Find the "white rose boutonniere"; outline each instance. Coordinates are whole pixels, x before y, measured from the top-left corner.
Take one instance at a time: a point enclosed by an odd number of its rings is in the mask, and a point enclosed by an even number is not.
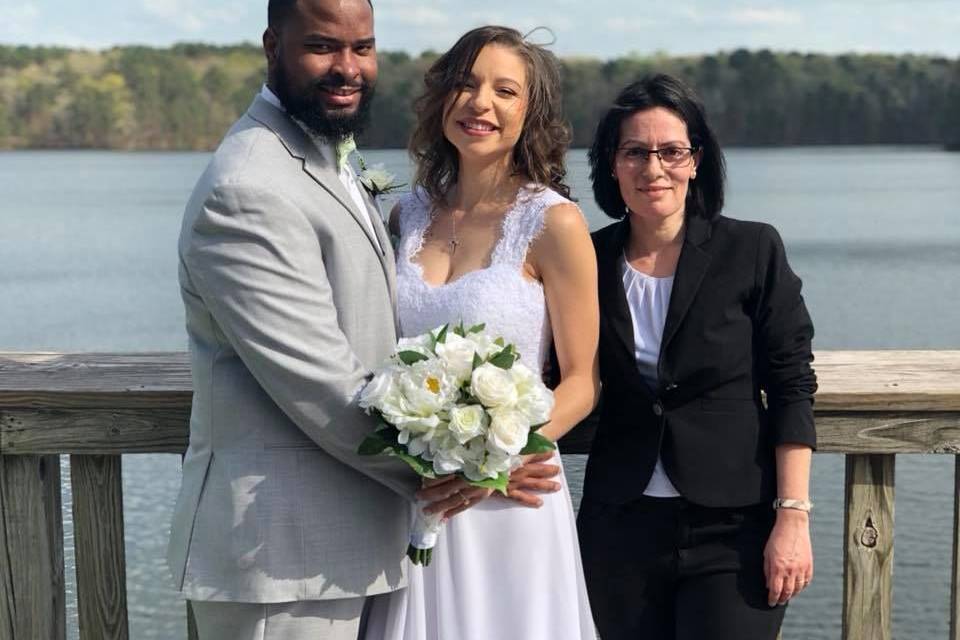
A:
[[[361,155],[357,152],[357,159],[360,167],[360,171],[357,177],[361,184],[370,194],[374,198],[400,190],[407,185],[404,183],[397,183],[394,175],[385,169],[384,165],[380,163],[370,166],[368,166]]]

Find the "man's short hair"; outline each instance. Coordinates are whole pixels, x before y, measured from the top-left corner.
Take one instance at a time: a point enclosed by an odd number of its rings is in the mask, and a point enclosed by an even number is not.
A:
[[[293,11],[298,0],[269,0],[268,5],[268,26],[275,29],[280,27],[286,20]]]
[[[268,5],[268,26],[275,29],[279,28],[288,18],[293,12],[297,4],[297,0],[269,0]],[[372,0],[368,0],[372,11],[373,8]]]

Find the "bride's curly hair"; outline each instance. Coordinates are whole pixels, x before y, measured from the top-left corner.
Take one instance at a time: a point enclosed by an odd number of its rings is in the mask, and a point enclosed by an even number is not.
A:
[[[566,180],[565,155],[572,136],[569,126],[562,117],[560,68],[556,57],[542,46],[528,42],[518,30],[500,26],[484,26],[467,32],[427,70],[424,80],[425,90],[414,102],[417,123],[409,144],[409,151],[417,166],[414,182],[435,202],[446,202],[446,196],[458,179],[459,169],[458,150],[444,137],[444,123],[455,100],[448,99],[453,95],[459,96],[481,50],[487,45],[495,44],[509,48],[526,62],[528,94],[527,108],[521,134],[513,150],[512,161],[514,174],[527,176],[534,183],[548,187],[567,197],[571,196]]]

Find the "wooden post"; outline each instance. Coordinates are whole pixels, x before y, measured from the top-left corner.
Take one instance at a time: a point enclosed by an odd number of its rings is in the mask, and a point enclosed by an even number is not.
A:
[[[121,460],[119,455],[103,456],[73,455],[71,461],[75,549],[80,636],[81,640],[129,640],[127,610],[122,493]]]
[[[41,640],[65,640],[65,598],[59,456],[8,456],[0,455],[0,638],[27,638]]]
[[[892,583],[894,528],[894,485],[895,455],[847,455],[846,460],[846,484],[844,530],[844,586],[842,627],[844,640],[892,640],[891,618],[892,608]]]
[[[960,640],[960,456],[955,456],[954,501],[953,544],[953,551],[951,585],[950,616],[950,640]]]

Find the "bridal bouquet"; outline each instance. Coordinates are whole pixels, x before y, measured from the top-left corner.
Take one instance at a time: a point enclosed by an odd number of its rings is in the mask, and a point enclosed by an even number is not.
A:
[[[420,336],[401,339],[394,353],[361,392],[360,406],[383,421],[380,427],[360,445],[360,455],[393,455],[405,461],[422,477],[433,478],[455,473],[474,486],[492,488],[506,494],[510,470],[520,464],[520,456],[554,450],[554,444],[536,431],[548,422],[554,404],[553,393],[544,385],[539,375],[521,363],[514,345],[488,335],[483,324],[465,328],[462,324],[452,329],[448,324]],[[418,507],[407,555],[416,564],[428,564],[441,527],[442,514],[427,516]]]

